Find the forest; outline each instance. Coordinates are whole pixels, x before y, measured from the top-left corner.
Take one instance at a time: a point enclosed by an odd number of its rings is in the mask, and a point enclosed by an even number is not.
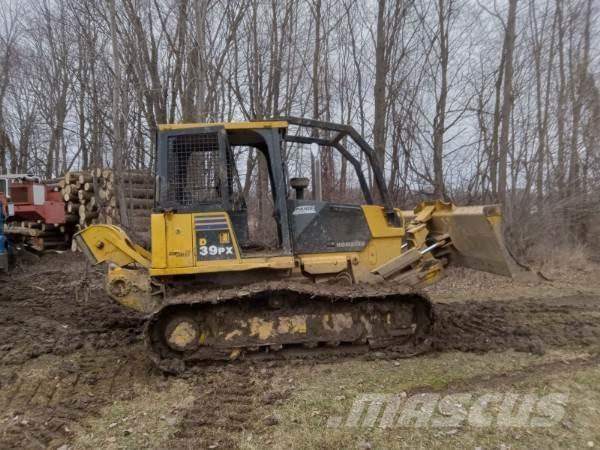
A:
[[[408,209],[420,200],[438,198],[462,204],[503,203],[507,235],[517,251],[525,253],[539,240],[570,244],[595,242],[593,226],[600,210],[600,126],[598,2],[589,0],[2,0],[0,15],[0,172],[28,173],[51,179],[72,170],[112,167],[117,173],[126,169],[154,169],[156,124],[183,122],[218,122],[264,120],[277,117],[296,116],[352,125],[374,148],[397,206]],[[268,188],[264,163],[253,149],[240,149],[236,154],[242,190],[259,213],[258,228],[267,214]],[[358,182],[348,164],[326,148],[320,152],[324,197],[357,202]],[[290,177],[309,174],[311,153],[291,145],[283,149]]]

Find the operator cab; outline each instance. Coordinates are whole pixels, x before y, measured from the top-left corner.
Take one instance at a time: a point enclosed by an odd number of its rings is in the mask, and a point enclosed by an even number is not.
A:
[[[356,138],[354,130],[348,127],[303,119],[289,119],[281,121],[214,124],[160,125],[157,141],[157,180],[159,191],[156,208],[158,212],[202,213],[215,212],[227,212],[243,258],[308,253],[360,251],[367,245],[371,236],[362,207],[356,204],[322,201],[313,184],[309,197],[310,178],[303,176],[289,178],[289,165],[291,146],[297,151],[309,145],[337,150],[346,163],[353,167],[365,205],[373,204],[373,196],[364,175],[372,170],[381,197],[392,212],[380,171],[375,167],[374,151],[361,139],[358,146],[365,154],[366,167],[341,144],[342,137]],[[219,219],[196,219],[196,230],[217,231],[225,226]],[[270,243],[257,242],[253,235],[270,229],[265,223],[265,215],[275,224],[270,234],[275,235]],[[301,128],[326,130],[326,134],[334,134],[334,139],[327,140],[300,135]],[[294,125],[299,128],[292,136],[287,125]],[[266,190],[271,198],[266,206],[264,199]],[[295,171],[301,173],[301,169],[296,163]],[[268,206],[273,214],[264,213]]]

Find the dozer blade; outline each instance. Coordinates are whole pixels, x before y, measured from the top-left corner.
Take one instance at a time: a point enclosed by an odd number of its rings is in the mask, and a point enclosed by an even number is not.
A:
[[[474,269],[511,277],[521,277],[530,271],[516,261],[507,249],[502,232],[502,216],[500,206],[496,205],[482,206],[453,207],[449,209],[435,210],[427,227],[433,235],[448,235],[450,239],[451,263]]]
[[[421,203],[414,211],[403,211],[404,217],[416,224],[425,223],[429,236],[435,240],[449,239],[450,244],[445,247],[450,253],[450,264],[471,268],[514,278],[529,279],[535,276],[527,267],[517,262],[507,248],[502,232],[502,214],[500,205],[471,206],[461,207],[439,201],[430,203]]]

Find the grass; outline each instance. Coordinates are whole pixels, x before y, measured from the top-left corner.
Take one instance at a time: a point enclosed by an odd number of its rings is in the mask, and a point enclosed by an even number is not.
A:
[[[171,436],[175,432],[182,413],[194,401],[189,384],[181,379],[173,382],[164,390],[150,389],[138,386],[131,386],[136,393],[135,399],[124,401],[117,401],[110,405],[99,410],[97,417],[89,418],[75,429],[75,435],[72,445],[73,449],[93,449],[168,448]]]
[[[507,353],[479,355],[458,353],[400,361],[398,365],[388,361],[359,362],[351,361],[339,364],[296,368],[276,376],[273,382],[275,388],[290,390],[291,396],[274,412],[280,419],[277,425],[271,427],[269,436],[258,443],[251,435],[240,442],[242,448],[252,449],[268,447],[277,449],[362,448],[384,449],[407,448],[530,448],[585,447],[589,441],[600,447],[599,435],[600,415],[597,409],[600,404],[600,368],[587,368],[553,374],[529,375],[519,382],[503,384],[501,376],[491,388],[481,382],[491,375],[518,370],[528,366],[550,361],[569,359],[578,355],[561,352],[550,352],[542,357],[519,353]],[[447,387],[456,384],[460,391],[472,393],[477,398],[489,391],[501,392],[534,393],[541,396],[551,392],[563,392],[569,395],[566,405],[565,423],[546,428],[521,427],[517,428],[475,427],[465,421],[458,427],[396,427],[383,429],[378,427],[327,427],[328,418],[334,416],[346,417],[356,396],[365,393],[381,393],[422,392],[448,394]],[[492,404],[487,411],[498,412]],[[578,412],[585,404],[585,415]]]

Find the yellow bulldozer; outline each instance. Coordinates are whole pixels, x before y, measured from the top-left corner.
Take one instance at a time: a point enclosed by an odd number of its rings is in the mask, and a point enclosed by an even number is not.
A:
[[[373,148],[350,126],[293,117],[269,121],[250,122],[160,125],[157,134],[155,206],[151,215],[150,251],[132,242],[123,230],[113,225],[92,225],[76,235],[78,245],[93,264],[108,263],[106,290],[114,301],[147,315],[146,338],[149,355],[161,369],[177,373],[196,361],[245,357],[277,357],[286,352],[339,351],[339,345],[351,352],[378,348],[402,357],[424,351],[431,343],[435,315],[432,303],[419,289],[440,279],[449,263],[512,277],[523,270],[506,250],[501,230],[501,211],[498,205],[459,207],[440,201],[422,203],[412,212],[394,208]],[[362,205],[321,201],[317,195],[307,199],[308,177],[289,178],[284,151],[287,142],[331,148],[353,168],[365,201]],[[250,239],[247,201],[241,193],[234,152],[235,147],[251,148],[262,154],[268,170],[276,230],[276,244],[270,248],[260,248]]]

